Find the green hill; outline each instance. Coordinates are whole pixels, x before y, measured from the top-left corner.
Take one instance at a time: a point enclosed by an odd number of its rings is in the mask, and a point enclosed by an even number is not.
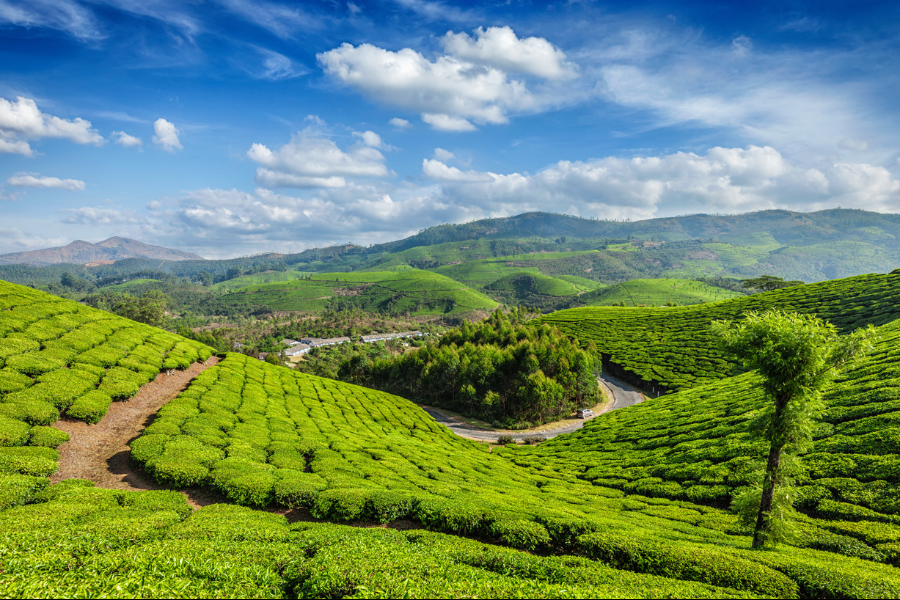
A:
[[[765,402],[756,375],[746,374],[646,402],[626,410],[615,411],[589,423],[582,430],[515,453],[517,464],[572,473],[588,482],[646,496],[685,500],[715,506],[727,506],[736,489],[749,483],[754,466],[763,463],[769,446],[748,436],[748,426]],[[811,545],[824,549],[840,546],[858,556],[900,565],[900,498],[897,494],[900,471],[900,321],[880,327],[881,338],[872,354],[838,379],[825,393],[826,413],[815,433],[815,443],[805,458],[806,473],[799,478],[798,505],[808,516],[803,526],[823,529],[831,534],[809,536]]]
[[[490,310],[498,306],[494,300],[458,282],[438,274],[420,270],[338,273],[324,273],[309,275],[304,279],[281,283],[250,285],[223,297],[224,302],[264,304],[276,310],[295,311],[307,311],[338,307],[356,307],[371,311],[405,312],[412,315],[425,314],[453,314],[477,310]]]
[[[267,271],[238,277],[217,283],[212,286],[212,289],[227,291],[233,291],[250,286],[263,284],[292,281],[304,278],[311,273],[306,272],[292,271]]]
[[[744,294],[706,284],[702,282],[693,280],[665,278],[663,279],[634,279],[582,295],[577,300],[589,306],[605,306],[618,305],[635,307],[640,305],[651,306],[661,306],[671,303],[679,305],[690,305],[742,297]]]
[[[603,356],[605,365],[614,373],[645,389],[683,389],[735,374],[735,367],[717,348],[717,343],[708,326],[714,320],[739,319],[744,312],[775,308],[815,314],[833,323],[845,333],[869,323],[881,325],[900,317],[900,271],[886,275],[867,275],[794,287],[721,302],[685,307],[663,308],[580,308],[556,312],[542,318],[585,343],[592,340]]]
[[[19,597],[58,596],[331,597],[361,596],[598,597],[896,597],[900,592],[900,575],[892,565],[895,539],[892,524],[891,489],[877,481],[894,482],[891,390],[882,385],[897,377],[896,326],[889,325],[876,353],[828,392],[834,406],[816,444],[821,457],[809,488],[821,490],[796,545],[763,552],[749,550],[750,539],[726,509],[716,485],[735,485],[741,456],[755,456],[742,437],[749,413],[759,404],[750,375],[599,416],[578,434],[560,437],[533,450],[489,447],[457,438],[409,401],[384,393],[303,374],[233,353],[203,372],[131,443],[132,457],[163,485],[177,488],[200,483],[224,501],[193,512],[178,492],[102,490],[75,479],[48,488],[45,473],[19,458],[30,453],[22,435],[5,437],[0,475],[0,576],[5,595]],[[42,316],[26,325],[19,309],[46,302],[76,312],[85,308],[16,286],[5,286],[0,321],[6,339],[18,340]],[[3,356],[8,368],[42,351],[15,345]],[[161,347],[146,347],[144,362],[174,359],[179,337],[167,356]],[[398,529],[347,527],[323,522],[390,524]],[[63,333],[54,338],[64,350],[72,340]],[[279,509],[284,516],[234,505]],[[64,380],[77,379],[72,361]],[[853,471],[857,487],[844,475]],[[102,313],[85,313],[98,322]]]

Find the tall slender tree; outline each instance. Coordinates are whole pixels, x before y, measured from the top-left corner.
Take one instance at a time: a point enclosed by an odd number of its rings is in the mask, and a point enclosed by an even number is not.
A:
[[[783,537],[784,521],[791,511],[790,478],[799,463],[798,456],[811,441],[813,426],[824,410],[821,394],[823,387],[855,358],[870,352],[876,333],[872,325],[841,337],[834,326],[814,316],[773,310],[762,313],[749,313],[739,322],[720,321],[713,323],[713,331],[720,337],[722,349],[742,361],[745,366],[759,373],[766,396],[772,400],[752,429],[771,443],[758,502],[739,502],[743,519],[749,526],[755,513],[753,547],[758,548],[777,542]]]

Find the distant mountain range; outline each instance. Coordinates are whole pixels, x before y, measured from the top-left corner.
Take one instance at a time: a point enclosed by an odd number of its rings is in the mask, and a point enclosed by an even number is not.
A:
[[[77,240],[65,246],[31,251],[0,255],[0,264],[28,264],[38,266],[66,263],[71,264],[103,264],[129,258],[143,258],[169,261],[204,260],[201,256],[191,253],[148,244],[127,238],[112,237],[96,244]]]

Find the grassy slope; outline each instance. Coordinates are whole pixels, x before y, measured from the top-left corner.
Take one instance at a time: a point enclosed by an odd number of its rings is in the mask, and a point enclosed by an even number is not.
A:
[[[506,276],[486,286],[485,291],[490,292],[505,292],[522,293],[560,297],[574,296],[589,289],[585,286],[580,286],[572,282],[557,278],[541,275],[519,273]]]
[[[768,447],[748,436],[748,426],[764,402],[756,376],[747,374],[657,399],[595,419],[578,432],[517,453],[518,464],[575,473],[586,481],[648,496],[690,500],[720,506],[727,505],[734,490],[753,481],[752,469],[762,467]],[[858,555],[900,564],[900,500],[896,492],[900,479],[900,321],[880,327],[881,338],[874,352],[833,383],[824,396],[828,407],[822,424],[816,429],[814,445],[805,459],[807,474],[799,479],[798,504],[810,517],[804,522],[832,533],[813,540],[820,547],[845,546]]]
[[[220,282],[213,285],[212,289],[227,291],[233,291],[253,285],[290,281],[298,280],[308,275],[308,272],[292,271],[271,271],[242,276],[229,280]]]
[[[716,287],[697,281],[667,278],[668,279],[634,279],[583,295],[578,299],[590,306],[608,306],[620,303],[632,307],[640,305],[659,306],[672,302],[682,305],[698,304],[742,297],[743,294]]]
[[[372,532],[302,522],[289,529],[282,517],[223,506],[212,506],[190,516],[183,500],[169,493],[96,490],[69,483],[41,493],[40,477],[4,475],[4,498],[29,505],[0,512],[0,581],[9,594],[19,596],[97,594],[176,595],[332,596],[375,589],[379,594],[508,596],[601,595],[703,596],[744,593],[788,597],[797,595],[896,596],[900,591],[900,577],[889,567],[804,547],[763,553],[748,551],[749,538],[737,531],[735,517],[714,507],[640,495],[585,481],[579,471],[550,465],[516,466],[507,457],[516,451],[486,453],[486,448],[453,436],[407,400],[355,386],[304,375],[231,354],[222,363],[203,372],[132,444],[133,455],[158,479],[178,485],[203,481],[238,503],[262,505],[272,502],[308,509],[316,518],[338,521],[412,519],[432,530],[482,537],[512,547],[582,555],[615,566],[617,570],[571,558],[542,558],[435,534]],[[673,581],[629,574],[629,570],[661,575]]]
[[[278,310],[292,310],[299,311],[320,310],[328,307],[332,298],[338,297],[369,310],[401,310],[408,309],[414,314],[438,314],[447,312],[454,313],[476,310],[489,310],[497,306],[496,302],[456,281],[432,272],[417,270],[395,272],[372,272],[326,273],[310,275],[311,279],[280,283],[252,285],[234,292],[225,298],[230,301],[260,303]]]
[[[867,275],[801,286],[721,302],[686,307],[664,308],[582,308],[561,311],[545,316],[544,320],[577,337],[583,342],[593,341],[606,358],[624,370],[615,372],[638,383],[643,379],[647,387],[662,386],[671,389],[683,389],[735,374],[735,367],[717,348],[717,341],[709,331],[709,325],[713,320],[738,318],[747,311],[778,308],[816,314],[836,324],[842,331],[847,332],[869,323],[880,325],[900,317],[900,273],[884,275]]]

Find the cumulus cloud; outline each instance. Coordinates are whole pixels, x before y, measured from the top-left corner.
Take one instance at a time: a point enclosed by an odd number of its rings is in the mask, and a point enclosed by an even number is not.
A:
[[[395,118],[390,119],[389,123],[397,129],[409,129],[414,126],[407,120],[400,118],[395,117]]]
[[[471,131],[476,127],[470,122],[499,124],[508,122],[508,111],[529,111],[539,108],[540,103],[521,81],[507,79],[506,73],[495,67],[474,64],[453,56],[441,55],[433,62],[414,50],[407,48],[396,52],[385,50],[369,44],[353,45],[345,43],[336,49],[316,55],[326,73],[383,103],[421,112],[423,120],[436,128],[454,131]]]
[[[839,146],[841,149],[855,151],[867,151],[869,146],[867,140],[849,138],[845,138],[840,141]]]
[[[576,76],[574,66],[566,62],[566,54],[543,38],[533,37],[519,38],[509,26],[476,29],[474,38],[463,32],[459,33],[448,32],[441,40],[447,53],[476,64],[488,65],[506,72],[515,72],[524,73],[548,79],[562,79]]]
[[[44,188],[50,188],[74,191],[81,191],[85,189],[85,182],[73,179],[62,179],[54,177],[43,177],[36,174],[30,174],[22,173],[11,177],[6,181],[10,185],[21,187]]]
[[[0,97],[0,152],[15,153],[32,157],[33,151],[27,140],[45,138],[62,138],[81,144],[102,144],[105,140],[92,126],[90,122],[80,118],[68,120],[40,112],[35,100],[19,96],[14,103]]]
[[[113,131],[112,134],[115,138],[115,143],[127,148],[138,148],[142,147],[142,140],[138,137],[133,136],[128,134],[123,131]]]
[[[423,175],[442,183],[440,195],[447,202],[463,203],[489,214],[513,205],[515,212],[530,210],[558,210],[562,207],[585,216],[647,218],[663,213],[670,215],[700,212],[739,212],[772,208],[815,210],[837,205],[883,211],[900,209],[900,184],[886,168],[864,164],[834,164],[820,170],[796,166],[771,147],[751,146],[747,148],[712,148],[704,155],[682,152],[656,157],[622,159],[613,157],[589,161],[561,161],[533,175],[463,172],[432,159],[423,161]]]
[[[383,143],[381,137],[376,133],[372,131],[366,131],[364,132],[354,132],[353,135],[360,138],[363,143],[367,146],[375,148],[379,148],[383,147]]]
[[[434,158],[439,161],[446,162],[452,160],[456,158],[454,153],[449,151],[442,148],[435,148],[434,153]]]
[[[460,117],[455,117],[443,114],[422,113],[422,120],[426,123],[430,125],[435,129],[440,131],[457,132],[462,132],[475,131],[477,128],[471,122],[464,118]]]
[[[179,139],[179,131],[173,123],[163,118],[159,118],[154,123],[154,130],[155,134],[153,137],[153,142],[163,149],[169,152],[173,152],[184,149]]]
[[[491,174],[474,171],[463,171],[455,167],[451,167],[447,165],[439,160],[424,159],[422,171],[425,176],[431,179],[438,181],[467,182],[493,182],[495,177]]]
[[[267,187],[342,187],[346,185],[345,177],[381,177],[391,174],[385,165],[385,156],[369,144],[382,141],[374,132],[361,133],[362,143],[355,144],[345,151],[340,149],[332,140],[321,136],[312,130],[305,130],[292,137],[291,141],[275,151],[262,144],[254,143],[246,154],[253,161],[261,165],[257,170],[257,184]]]

